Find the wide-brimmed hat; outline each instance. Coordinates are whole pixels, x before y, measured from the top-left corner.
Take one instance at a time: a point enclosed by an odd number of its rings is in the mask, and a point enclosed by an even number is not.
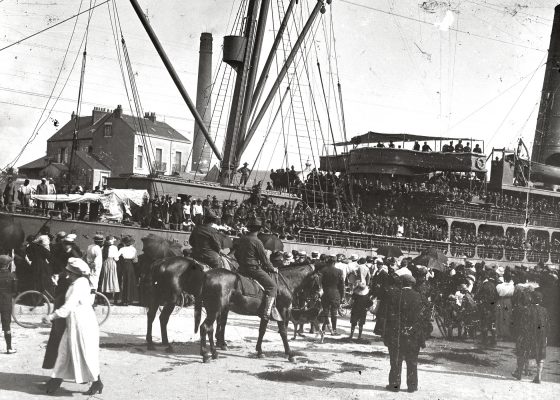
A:
[[[358,255],[354,254],[350,255],[349,259],[353,261],[357,261],[358,259]]]
[[[247,224],[248,227],[262,227],[262,219],[257,217],[250,219]]]
[[[77,235],[75,234],[67,234],[63,239],[64,242],[71,243],[75,242],[76,238],[77,240]]]
[[[90,275],[91,270],[87,263],[80,258],[78,258],[72,257],[68,259],[68,262],[66,266],[66,270],[74,274],[81,276],[86,276]]]
[[[67,236],[67,233],[64,231],[60,231],[56,234],[56,238],[58,239],[62,239]]]
[[[6,255],[0,255],[0,267],[3,267],[11,263],[12,259],[12,258]]]
[[[96,234],[93,239],[94,242],[98,243],[102,243],[104,240],[104,238],[102,234]]]
[[[400,276],[400,280],[403,287],[406,286],[412,286],[416,284],[416,280],[412,275],[408,274],[405,274]]]

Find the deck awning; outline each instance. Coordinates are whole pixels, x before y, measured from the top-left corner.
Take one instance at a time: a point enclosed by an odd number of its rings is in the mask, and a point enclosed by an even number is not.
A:
[[[404,133],[385,133],[371,132],[371,131],[365,134],[353,137],[350,141],[334,143],[337,146],[356,145],[370,143],[374,143],[400,142],[429,141],[449,140],[456,141],[460,140],[469,141],[477,141],[476,139],[470,138],[445,137],[437,136],[417,135]]]

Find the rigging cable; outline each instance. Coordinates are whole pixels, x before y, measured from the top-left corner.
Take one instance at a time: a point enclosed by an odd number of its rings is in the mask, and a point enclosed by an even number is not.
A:
[[[85,31],[85,39],[82,63],[76,108],[74,127],[70,156],[70,161],[68,165],[68,187],[67,189],[69,194],[72,177],[75,172],[75,165],[74,165],[78,143],[79,137],[78,139],[79,124],[81,108],[81,103],[83,92],[87,54],[87,47],[90,23],[93,13],[92,4],[92,0],[90,0],[90,11]]]
[[[18,161],[27,147],[37,136],[40,130],[48,120],[66,85],[73,70],[79,56],[79,52],[74,61],[62,88],[43,122],[41,124],[41,120],[52,98],[60,77],[64,68],[64,64],[70,48],[76,29],[78,18],[76,18],[68,44],[55,82],[39,118],[30,136],[16,157],[11,162],[6,165],[5,170],[14,166]],[[84,0],[81,0],[78,11],[80,11]],[[80,49],[81,47],[84,39],[82,39],[82,44],[80,44]]]
[[[61,21],[60,21],[55,24],[51,25],[46,28],[26,37],[23,38],[4,47],[0,48],[0,52],[7,49],[42,33],[75,18],[77,22],[77,17],[102,5],[109,2],[111,0],[107,0],[102,3],[98,4],[83,11],[80,11],[82,2],[81,0],[79,11],[78,13]],[[74,28],[75,30],[75,25]]]

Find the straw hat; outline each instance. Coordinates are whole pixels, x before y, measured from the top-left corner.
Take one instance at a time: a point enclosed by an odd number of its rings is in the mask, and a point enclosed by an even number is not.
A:
[[[77,235],[75,234],[69,234],[65,236],[63,240],[64,242],[73,243],[77,239]]]
[[[66,270],[74,274],[81,276],[89,276],[90,274],[90,268],[87,263],[80,258],[77,258],[73,257],[68,259],[68,264],[67,262]]]
[[[369,289],[365,283],[366,282],[359,282],[355,288],[353,292],[358,295],[365,295],[369,294]]]

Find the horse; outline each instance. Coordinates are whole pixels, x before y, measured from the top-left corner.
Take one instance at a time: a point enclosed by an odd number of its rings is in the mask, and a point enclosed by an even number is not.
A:
[[[262,294],[258,297],[244,296],[241,287],[241,279],[238,274],[222,269],[215,269],[207,272],[204,277],[201,293],[195,300],[195,334],[200,326],[201,354],[205,363],[218,357],[213,337],[214,322],[217,322],[216,334],[217,346],[226,351],[227,347],[224,338],[225,328],[229,311],[244,315],[252,315],[257,316],[262,304]],[[279,273],[278,286],[278,292],[276,300],[276,306],[283,320],[277,322],[281,338],[284,345],[285,352],[291,362],[295,361],[294,356],[289,347],[286,329],[293,297],[296,292],[303,291],[320,290],[320,278],[312,265],[303,265],[283,268]],[[257,357],[263,358],[262,343],[269,319],[260,319],[259,335],[256,346]],[[202,307],[204,306],[207,315],[205,321],[200,325]],[[206,336],[210,344],[210,355],[206,347]]]
[[[152,283],[152,292],[148,302],[147,323],[147,331],[146,338],[148,350],[155,350],[155,346],[152,340],[152,325],[158,309],[160,305],[163,305],[160,315],[160,323],[162,339],[162,344],[167,346],[167,352],[173,352],[173,349],[168,340],[167,325],[170,316],[174,309],[180,296],[185,292],[195,297],[200,296],[204,274],[208,267],[191,258],[180,256],[169,257],[154,261],[150,267]]]

